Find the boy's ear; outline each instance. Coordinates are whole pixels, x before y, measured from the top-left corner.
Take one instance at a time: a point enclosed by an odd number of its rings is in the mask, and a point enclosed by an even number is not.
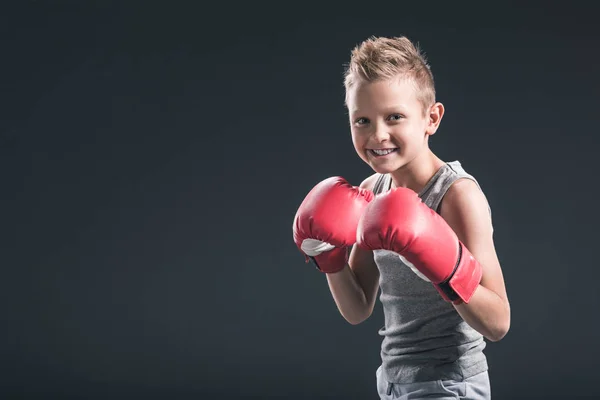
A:
[[[426,116],[428,121],[426,132],[429,136],[435,134],[440,124],[444,114],[445,110],[443,103],[437,102],[430,107],[428,115]]]

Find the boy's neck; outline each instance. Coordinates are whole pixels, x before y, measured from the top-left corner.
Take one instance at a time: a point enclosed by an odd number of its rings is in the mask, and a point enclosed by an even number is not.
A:
[[[417,193],[421,191],[439,169],[444,165],[444,161],[440,159],[428,148],[427,148],[413,160],[399,169],[391,173],[392,181],[392,187],[405,187],[411,189]]]

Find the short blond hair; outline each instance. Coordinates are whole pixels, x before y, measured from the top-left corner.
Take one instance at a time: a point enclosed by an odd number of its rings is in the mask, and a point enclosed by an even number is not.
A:
[[[433,75],[424,53],[420,48],[404,36],[390,38],[386,37],[376,37],[372,36],[355,47],[351,53],[351,60],[346,66],[344,81],[346,92],[359,81],[372,82],[397,78],[411,78],[417,88],[417,96],[423,108],[423,114],[434,103],[436,95]]]

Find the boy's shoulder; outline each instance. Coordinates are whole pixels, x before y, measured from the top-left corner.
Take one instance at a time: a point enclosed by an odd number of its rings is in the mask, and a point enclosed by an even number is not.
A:
[[[467,201],[475,198],[481,196],[485,197],[478,183],[473,179],[469,177],[460,177],[451,184],[446,193],[443,200],[449,200],[454,202],[459,201]]]
[[[486,221],[491,217],[491,212],[489,203],[485,195],[476,181],[467,177],[461,177],[454,182],[447,190],[441,203],[439,212],[444,219],[449,220],[459,219],[465,221],[473,219],[480,219]]]

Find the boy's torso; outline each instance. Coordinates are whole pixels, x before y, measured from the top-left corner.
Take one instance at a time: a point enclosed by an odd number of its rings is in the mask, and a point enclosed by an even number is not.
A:
[[[452,305],[444,301],[431,283],[423,280],[404,264],[397,254],[384,250],[378,250],[373,253],[380,275],[380,300],[383,306],[385,325],[379,332],[383,337],[381,352],[383,372],[388,382],[403,383],[442,379],[460,380],[487,370],[487,362],[483,350],[486,345],[482,335],[470,327],[456,311]],[[419,194],[424,203],[431,208],[437,211],[446,192],[453,183],[460,179],[475,179],[464,170],[458,160],[444,164],[429,181]],[[391,179],[389,175],[379,175],[372,190],[377,194],[385,192],[391,188]]]

